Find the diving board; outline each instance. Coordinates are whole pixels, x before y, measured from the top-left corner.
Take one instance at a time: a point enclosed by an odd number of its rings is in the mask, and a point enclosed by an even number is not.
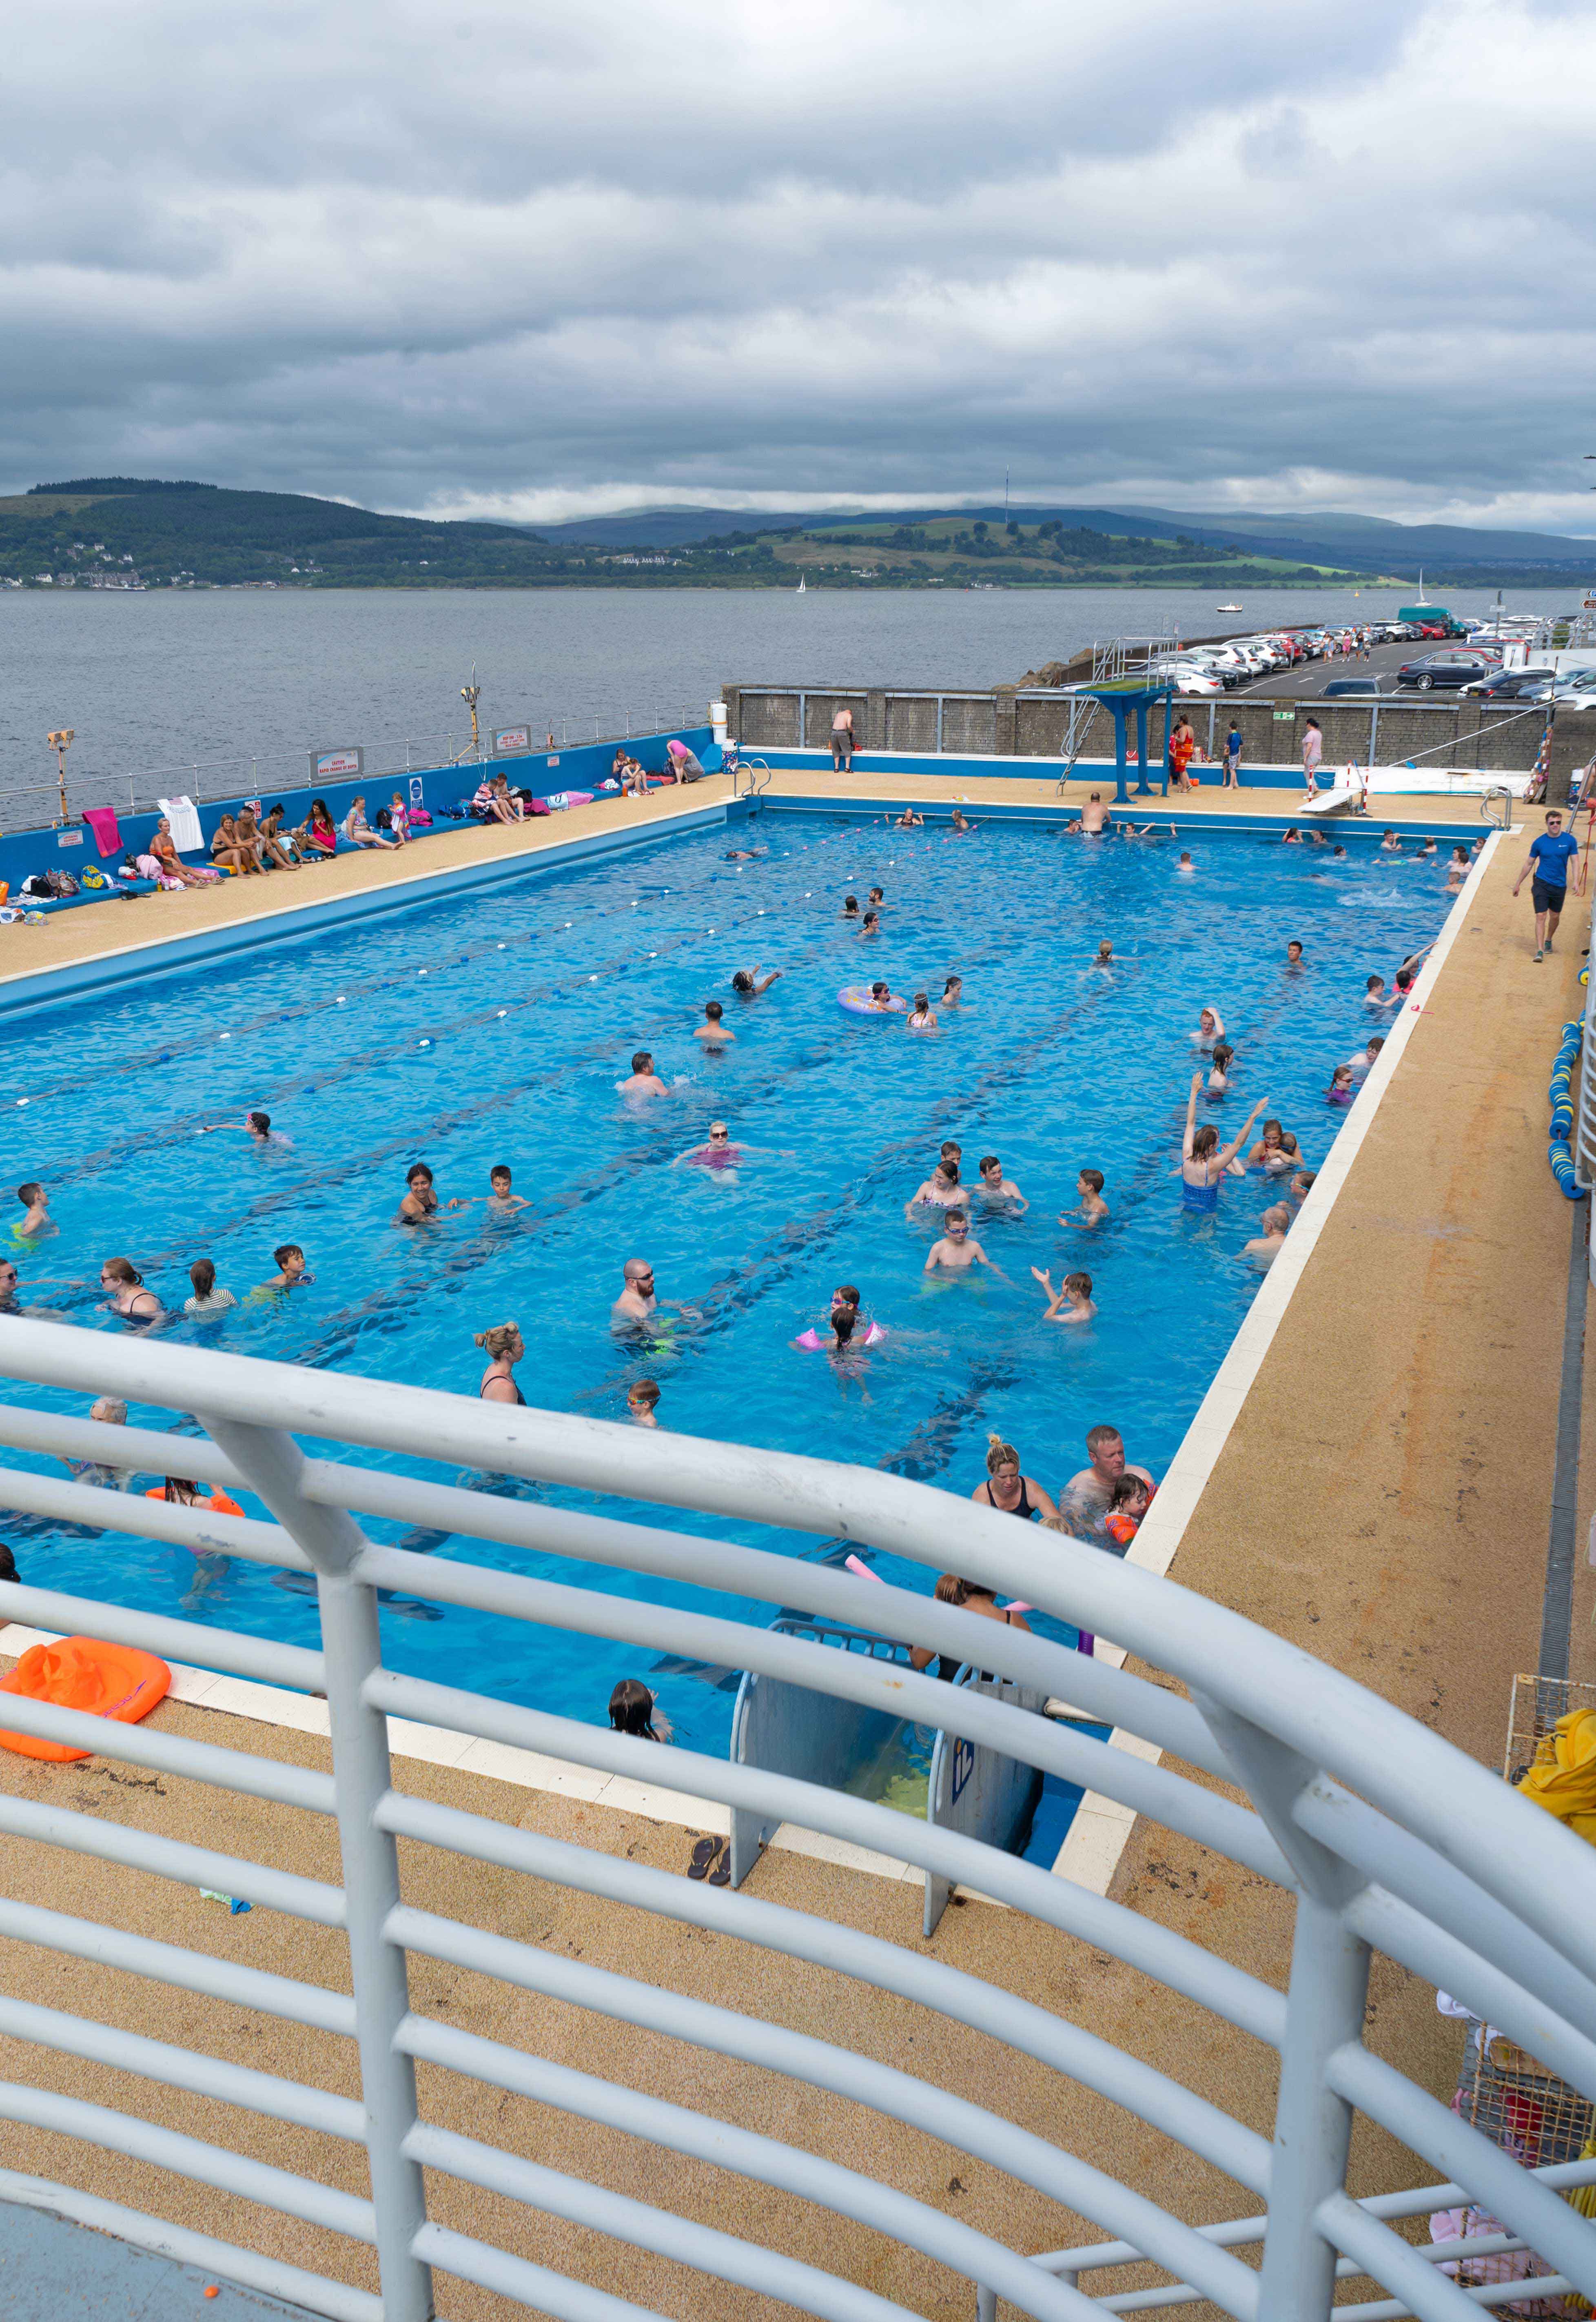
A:
[[[1325,815],[1346,809],[1361,812],[1365,810],[1368,787],[1367,777],[1350,766],[1345,775],[1330,788],[1318,790],[1305,800],[1301,811],[1309,815]]]

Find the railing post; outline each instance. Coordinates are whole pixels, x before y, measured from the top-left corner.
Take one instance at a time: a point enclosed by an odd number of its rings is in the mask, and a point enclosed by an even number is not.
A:
[[[426,2218],[423,2171],[404,2152],[405,2140],[417,2120],[414,2065],[394,2044],[398,2026],[409,2012],[406,1954],[385,1938],[386,1921],[401,1902],[396,1840],[377,1826],[377,1806],[392,1785],[386,1717],[367,1705],[362,1688],[381,1660],[375,1592],[351,1577],[352,1561],[369,1543],[351,1514],[305,1502],[296,1483],[304,1457],[287,1433],[199,1415],[203,1425],[310,1559],[316,1572],[366,2132],[385,2322],[432,2322],[434,2312],[431,2269],[414,2255],[414,2242]]]
[[[1194,1702],[1297,1876],[1298,1892],[1285,2037],[1282,2047],[1258,2309],[1271,2322],[1328,2322],[1334,2299],[1337,2251],[1318,2228],[1317,2212],[1327,2197],[1345,2190],[1353,2107],[1327,2086],[1327,2062],[1336,2049],[1362,2041],[1368,2000],[1370,1948],[1346,1925],[1345,1909],[1363,1885],[1356,1873],[1299,1829],[1291,1817],[1292,1802],[1318,1771],[1309,1761],[1210,1698],[1193,1693]]]

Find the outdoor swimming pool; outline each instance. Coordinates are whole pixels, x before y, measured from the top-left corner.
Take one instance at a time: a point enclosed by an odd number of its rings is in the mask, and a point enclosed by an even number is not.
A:
[[[1163,1473],[1257,1286],[1239,1250],[1282,1186],[1256,1174],[1227,1184],[1214,1220],[1182,1213],[1175,1175],[1199,1005],[1215,1004],[1237,1050],[1235,1092],[1201,1111],[1228,1136],[1262,1095],[1318,1166],[1345,1115],[1324,1102],[1331,1068],[1384,1025],[1363,1008],[1364,979],[1432,940],[1446,913],[1445,868],[1354,848],[1344,863],[1258,835],[1090,843],[1044,826],[992,823],[967,839],[846,818],[766,812],[734,831],[702,831],[236,956],[21,1018],[7,1029],[5,1185],[42,1180],[59,1233],[19,1257],[23,1303],[119,1332],[96,1287],[103,1258],[127,1255],[169,1308],[181,1310],[190,1260],[208,1256],[242,1304],[218,1320],[169,1321],[169,1333],[225,1348],[475,1394],[484,1365],[471,1335],[513,1317],[527,1340],[518,1376],[528,1402],[624,1421],[627,1385],[652,1375],[666,1428],[879,1466],[967,1495],[982,1478],[989,1429],[1017,1444],[1026,1471],[1056,1496],[1095,1422],[1117,1423],[1133,1460]],[[725,1749],[734,1677],[470,1612],[386,1614],[389,1663],[600,1722],[616,1679],[642,1675],[687,1743]],[[244,1563],[199,1576],[186,1550],[0,1514],[28,1582],[315,1643],[315,1604]],[[976,1213],[976,1232],[1002,1276],[928,1282],[921,1268],[938,1223],[903,1211],[949,1137],[962,1143],[964,1178],[991,1152],[1031,1202],[1025,1215]],[[929,1037],[843,1013],[837,988],[877,976],[936,996],[950,970],[963,975],[967,1005]],[[698,1311],[643,1352],[611,1335],[610,1309],[629,1257],[652,1260],[661,1296]],[[852,1281],[888,1337],[844,1367],[792,1343]],[[1099,1315],[1089,1328],[1045,1326],[1031,1266],[1091,1273]],[[415,1159],[472,1204],[415,1231],[392,1222]],[[752,1154],[734,1174],[671,1165],[720,1116]],[[249,1300],[284,1240],[302,1243],[315,1282],[287,1299]],[[1096,1230],[1062,1221],[1083,1165],[1103,1169],[1111,1220]],[[634,1107],[616,1090],[635,1047],[651,1047],[671,1096]],[[263,1107],[289,1143],[265,1151],[202,1126]],[[488,1168],[505,1160],[530,1206],[504,1220],[485,1211]],[[724,1611],[725,1602],[605,1569],[598,1586]],[[711,1056],[691,1036],[707,998],[722,1000],[735,1044]],[[840,910],[883,884],[883,935],[862,942]],[[742,1003],[729,980],[739,966],[782,971],[766,997]],[[773,1532],[757,1541],[798,1558],[840,1551]],[[532,1559],[473,1540],[464,1552],[526,1569]],[[882,1558],[883,1575],[926,1589],[932,1576]],[[589,1570],[546,1559],[533,1568],[579,1584]],[[746,865],[725,860],[732,844],[768,850]],[[171,1415],[134,1408],[133,1425],[170,1426]],[[1114,942],[1112,969],[1091,965],[1101,936]]]

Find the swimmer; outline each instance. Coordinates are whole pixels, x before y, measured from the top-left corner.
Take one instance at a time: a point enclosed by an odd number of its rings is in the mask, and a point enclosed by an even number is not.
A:
[[[1285,1203],[1272,1205],[1262,1217],[1263,1233],[1245,1243],[1241,1255],[1244,1260],[1265,1272],[1281,1251],[1291,1220],[1291,1213]]]
[[[1303,964],[1303,946],[1300,939],[1292,939],[1288,942],[1287,950],[1287,965],[1291,968],[1300,968]]]
[[[1326,1092],[1326,1102],[1334,1105],[1349,1105],[1356,1092],[1354,1086],[1352,1068],[1349,1065],[1342,1064],[1334,1068],[1331,1083]]]
[[[1195,875],[1195,867],[1190,853],[1183,850],[1179,858],[1176,867],[1177,873],[1182,875]]]
[[[1301,845],[1301,834],[1295,826],[1288,826],[1282,836],[1281,844],[1286,845]]]
[[[718,1049],[732,1043],[736,1037],[723,1025],[724,1011],[720,1002],[713,1000],[705,1004],[705,1023],[695,1030],[693,1037],[709,1048]]]
[[[217,1285],[215,1266],[209,1258],[201,1258],[194,1262],[188,1270],[194,1294],[184,1302],[185,1315],[202,1315],[223,1312],[237,1306],[238,1301],[230,1290]]]
[[[1401,840],[1396,829],[1388,827],[1383,833],[1379,851],[1391,853],[1400,853],[1401,849]]]
[[[880,907],[885,905],[884,889],[878,884],[870,890],[868,900],[871,906]]]
[[[766,850],[731,849],[722,858],[728,862],[745,862],[764,859]]]
[[[626,1097],[634,1098],[669,1095],[667,1085],[655,1073],[651,1051],[639,1050],[632,1056],[630,1075],[625,1081],[616,1083],[617,1092]]]
[[[1120,1431],[1110,1424],[1099,1424],[1089,1430],[1084,1440],[1090,1464],[1070,1478],[1062,1496],[1084,1509],[1105,1511],[1111,1505],[1114,1489],[1122,1475],[1133,1475],[1155,1490],[1154,1480],[1147,1469],[1126,1459],[1124,1442]]]
[[[1454,847],[1451,855],[1449,867],[1463,872],[1465,875],[1470,866],[1470,858],[1467,849],[1460,844]]]
[[[1228,1044],[1220,1041],[1212,1050],[1212,1067],[1208,1077],[1208,1092],[1211,1096],[1226,1093],[1230,1088],[1229,1067],[1234,1059],[1234,1051]]]
[[[950,1139],[944,1140],[939,1149],[939,1158],[944,1161],[951,1162],[957,1166],[962,1165],[962,1146],[955,1140]]]
[[[512,1171],[509,1165],[495,1165],[490,1170],[490,1193],[484,1204],[492,1215],[506,1217],[512,1215],[520,1208],[533,1206],[528,1200],[513,1193]]]
[[[1117,1478],[1113,1487],[1108,1509],[1103,1519],[1103,1530],[1122,1550],[1128,1547],[1149,1508],[1155,1491],[1141,1476],[1126,1472]]]
[[[698,1310],[677,1301],[661,1301],[656,1294],[654,1271],[649,1262],[635,1258],[625,1262],[623,1291],[612,1307],[610,1328],[617,1334],[635,1333],[647,1324],[661,1307],[670,1307],[689,1320],[700,1320]]]
[[[860,908],[857,898],[852,894],[847,894],[845,898],[841,916],[845,919],[857,919],[860,915]]]
[[[16,1244],[31,1244],[54,1234],[59,1230],[49,1213],[47,1194],[44,1186],[37,1181],[28,1181],[17,1187],[17,1200],[23,1204],[25,1215],[20,1224],[14,1226],[13,1238]]]
[[[1092,1279],[1085,1271],[1072,1272],[1064,1277],[1062,1287],[1055,1292],[1049,1271],[1034,1266],[1030,1269],[1047,1294],[1048,1303],[1041,1319],[1063,1324],[1089,1323],[1095,1319],[1098,1311],[1092,1297]]]
[[[897,818],[895,827],[904,830],[924,827],[924,818],[914,810],[913,807],[906,807],[902,813]]]
[[[828,1316],[828,1327],[832,1336],[830,1345],[813,1327],[791,1342],[797,1347],[810,1351],[825,1351],[834,1356],[854,1351],[853,1343],[862,1321],[856,1303],[834,1303]],[[864,1323],[858,1344],[861,1348],[871,1346],[885,1339],[887,1331],[875,1321]]]
[[[707,1143],[689,1149],[674,1157],[671,1166],[696,1166],[733,1177],[750,1149],[732,1142],[728,1127],[724,1121],[716,1120],[710,1124]]]
[[[671,1723],[657,1711],[655,1696],[638,1679],[629,1678],[620,1681],[612,1691],[607,1705],[611,1730],[630,1736],[669,1745],[674,1738]]]
[[[733,974],[732,988],[744,1001],[763,995],[780,976],[783,971],[772,971],[762,974],[740,969]]]
[[[431,1220],[438,1213],[440,1203],[434,1187],[433,1173],[426,1164],[416,1163],[406,1173],[407,1190],[396,1214],[395,1223],[411,1227]],[[461,1197],[451,1197],[446,1206],[450,1211],[465,1207],[469,1204]]]
[[[277,1275],[248,1294],[245,1303],[249,1303],[278,1299],[295,1289],[314,1284],[315,1276],[306,1271],[305,1253],[298,1244],[286,1244],[277,1248],[272,1254],[278,1270]]]
[[[1280,1120],[1272,1118],[1265,1120],[1261,1137],[1247,1156],[1246,1166],[1278,1172],[1283,1170],[1291,1156],[1287,1148],[1289,1144],[1291,1152],[1295,1151],[1296,1140],[1285,1132]]]
[[[634,1424],[649,1429],[658,1429],[657,1411],[661,1392],[658,1383],[651,1378],[643,1378],[627,1390],[626,1402],[628,1417]]]
[[[970,1497],[978,1504],[1017,1515],[1028,1522],[1035,1515],[1046,1519],[1058,1513],[1055,1504],[1038,1482],[1023,1472],[1016,1447],[1002,1440],[995,1431],[989,1431],[986,1480],[973,1488]]]
[[[953,809],[951,822],[953,835],[965,835],[972,832],[980,827],[972,823],[964,816],[960,807],[956,806]]]
[[[1002,1280],[1008,1279],[987,1256],[980,1242],[970,1236],[967,1214],[960,1208],[949,1208],[945,1214],[944,1236],[932,1246],[922,1271],[927,1275],[938,1272],[967,1272],[980,1265]]]
[[[107,1294],[110,1309],[131,1322],[148,1325],[161,1318],[164,1311],[157,1294],[143,1284],[143,1278],[125,1257],[115,1257],[102,1264],[99,1286]]]
[[[1311,1170],[1300,1170],[1291,1179],[1288,1188],[1288,1193],[1291,1202],[1300,1208],[1314,1184],[1317,1173]]]
[[[905,1207],[905,1220],[910,1220],[917,1207],[923,1205],[947,1207],[960,1202],[962,1198],[958,1161],[943,1158],[932,1176],[925,1182]]]
[[[950,974],[944,980],[944,989],[940,1003],[944,1010],[952,1010],[962,1005],[962,978],[956,974]]]
[[[1063,1223],[1077,1222],[1094,1227],[1108,1219],[1109,1207],[1102,1197],[1105,1180],[1103,1172],[1094,1167],[1087,1167],[1079,1171],[1077,1187],[1079,1207],[1077,1211],[1062,1214],[1059,1222]]]
[[[948,1572],[939,1576],[934,1589],[935,1600],[1030,1633],[1029,1624],[1018,1611],[999,1605],[994,1593],[985,1585]],[[922,1672],[931,1668],[941,1681],[952,1682],[965,1661],[959,1652],[943,1652],[931,1647],[912,1646],[909,1656],[911,1668]],[[1008,1512],[1025,1513],[1027,1522],[1037,1503],[1028,1501],[1022,1510],[1019,1506]],[[1040,1493],[1040,1487],[1028,1483],[1028,1490]]]
[[[938,1018],[932,1009],[926,993],[919,992],[915,995],[913,1007],[906,1020],[906,1029],[916,1032],[935,1030],[938,1027]]]
[[[872,1012],[896,1012],[895,1003],[888,982],[879,979],[872,983],[871,989],[871,1008]]]
[[[1325,834],[1317,828],[1310,828],[1306,835],[1306,843],[1315,846],[1324,846],[1327,844]]]
[[[1427,837],[1421,845],[1417,856],[1413,859],[1417,861],[1428,861],[1436,858],[1437,854],[1436,844],[1433,838]]]
[[[1347,860],[1347,851],[1344,845],[1337,843],[1332,846],[1332,860]]]
[[[1373,1036],[1363,1047],[1345,1061],[1354,1076],[1360,1079],[1366,1074],[1376,1061],[1385,1044],[1383,1036]]]
[[[1467,876],[1467,869],[1454,863],[1449,867],[1445,892],[1450,897],[1455,898],[1462,891]]]
[[[1183,1138],[1181,1170],[1182,1207],[1196,1211],[1217,1212],[1218,1202],[1218,1181],[1234,1164],[1239,1148],[1268,1099],[1259,1099],[1235,1138],[1221,1147],[1218,1130],[1210,1125],[1195,1127],[1196,1102],[1202,1078],[1200,1072],[1192,1076]]]
[[[1107,938],[1101,938],[1093,964],[1099,968],[1108,968],[1113,965],[1113,948],[1111,941]]]
[[[1068,834],[1098,836],[1113,830],[1113,818],[1110,810],[1102,801],[1100,791],[1093,791],[1077,818],[1066,827]]]
[[[1015,1214],[1023,1214],[1030,1204],[1016,1184],[1005,1176],[1000,1158],[990,1155],[981,1158],[979,1164],[981,1193],[990,1205],[995,1206],[1000,1202],[1007,1204]]]
[[[870,909],[865,911],[858,933],[858,939],[878,936],[880,932],[879,914],[875,909]]]
[[[1212,1008],[1205,1006],[1200,1010],[1198,1028],[1190,1036],[1193,1045],[1208,1051],[1216,1042],[1222,1042],[1225,1037],[1223,1022]]]
[[[489,1361],[480,1379],[478,1394],[480,1400],[517,1407],[524,1407],[524,1397],[514,1376],[515,1366],[524,1355],[524,1344],[517,1324],[512,1321],[474,1335],[474,1343],[485,1352]]]
[[[1366,980],[1365,995],[1365,1005],[1372,1009],[1384,1011],[1400,1004],[1400,995],[1388,993],[1383,977],[1372,974]]]
[[[15,1264],[9,1259],[0,1258],[0,1314],[17,1318],[63,1321],[67,1317],[49,1308],[22,1304],[19,1298],[20,1276]],[[106,1286],[102,1275],[102,1286]]]
[[[269,1116],[262,1111],[251,1111],[242,1125],[243,1130],[252,1143],[259,1147],[287,1147],[291,1141],[272,1129]],[[208,1125],[197,1133],[204,1135],[236,1128],[242,1124],[230,1120]]]

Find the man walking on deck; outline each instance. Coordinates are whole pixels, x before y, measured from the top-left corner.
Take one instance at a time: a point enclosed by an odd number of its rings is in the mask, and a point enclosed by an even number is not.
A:
[[[1516,898],[1527,876],[1531,876],[1537,946],[1534,956],[1538,963],[1551,949],[1565,898],[1569,860],[1579,853],[1578,840],[1564,830],[1562,811],[1554,809],[1546,811],[1545,832],[1531,843],[1528,856],[1511,891]]]

